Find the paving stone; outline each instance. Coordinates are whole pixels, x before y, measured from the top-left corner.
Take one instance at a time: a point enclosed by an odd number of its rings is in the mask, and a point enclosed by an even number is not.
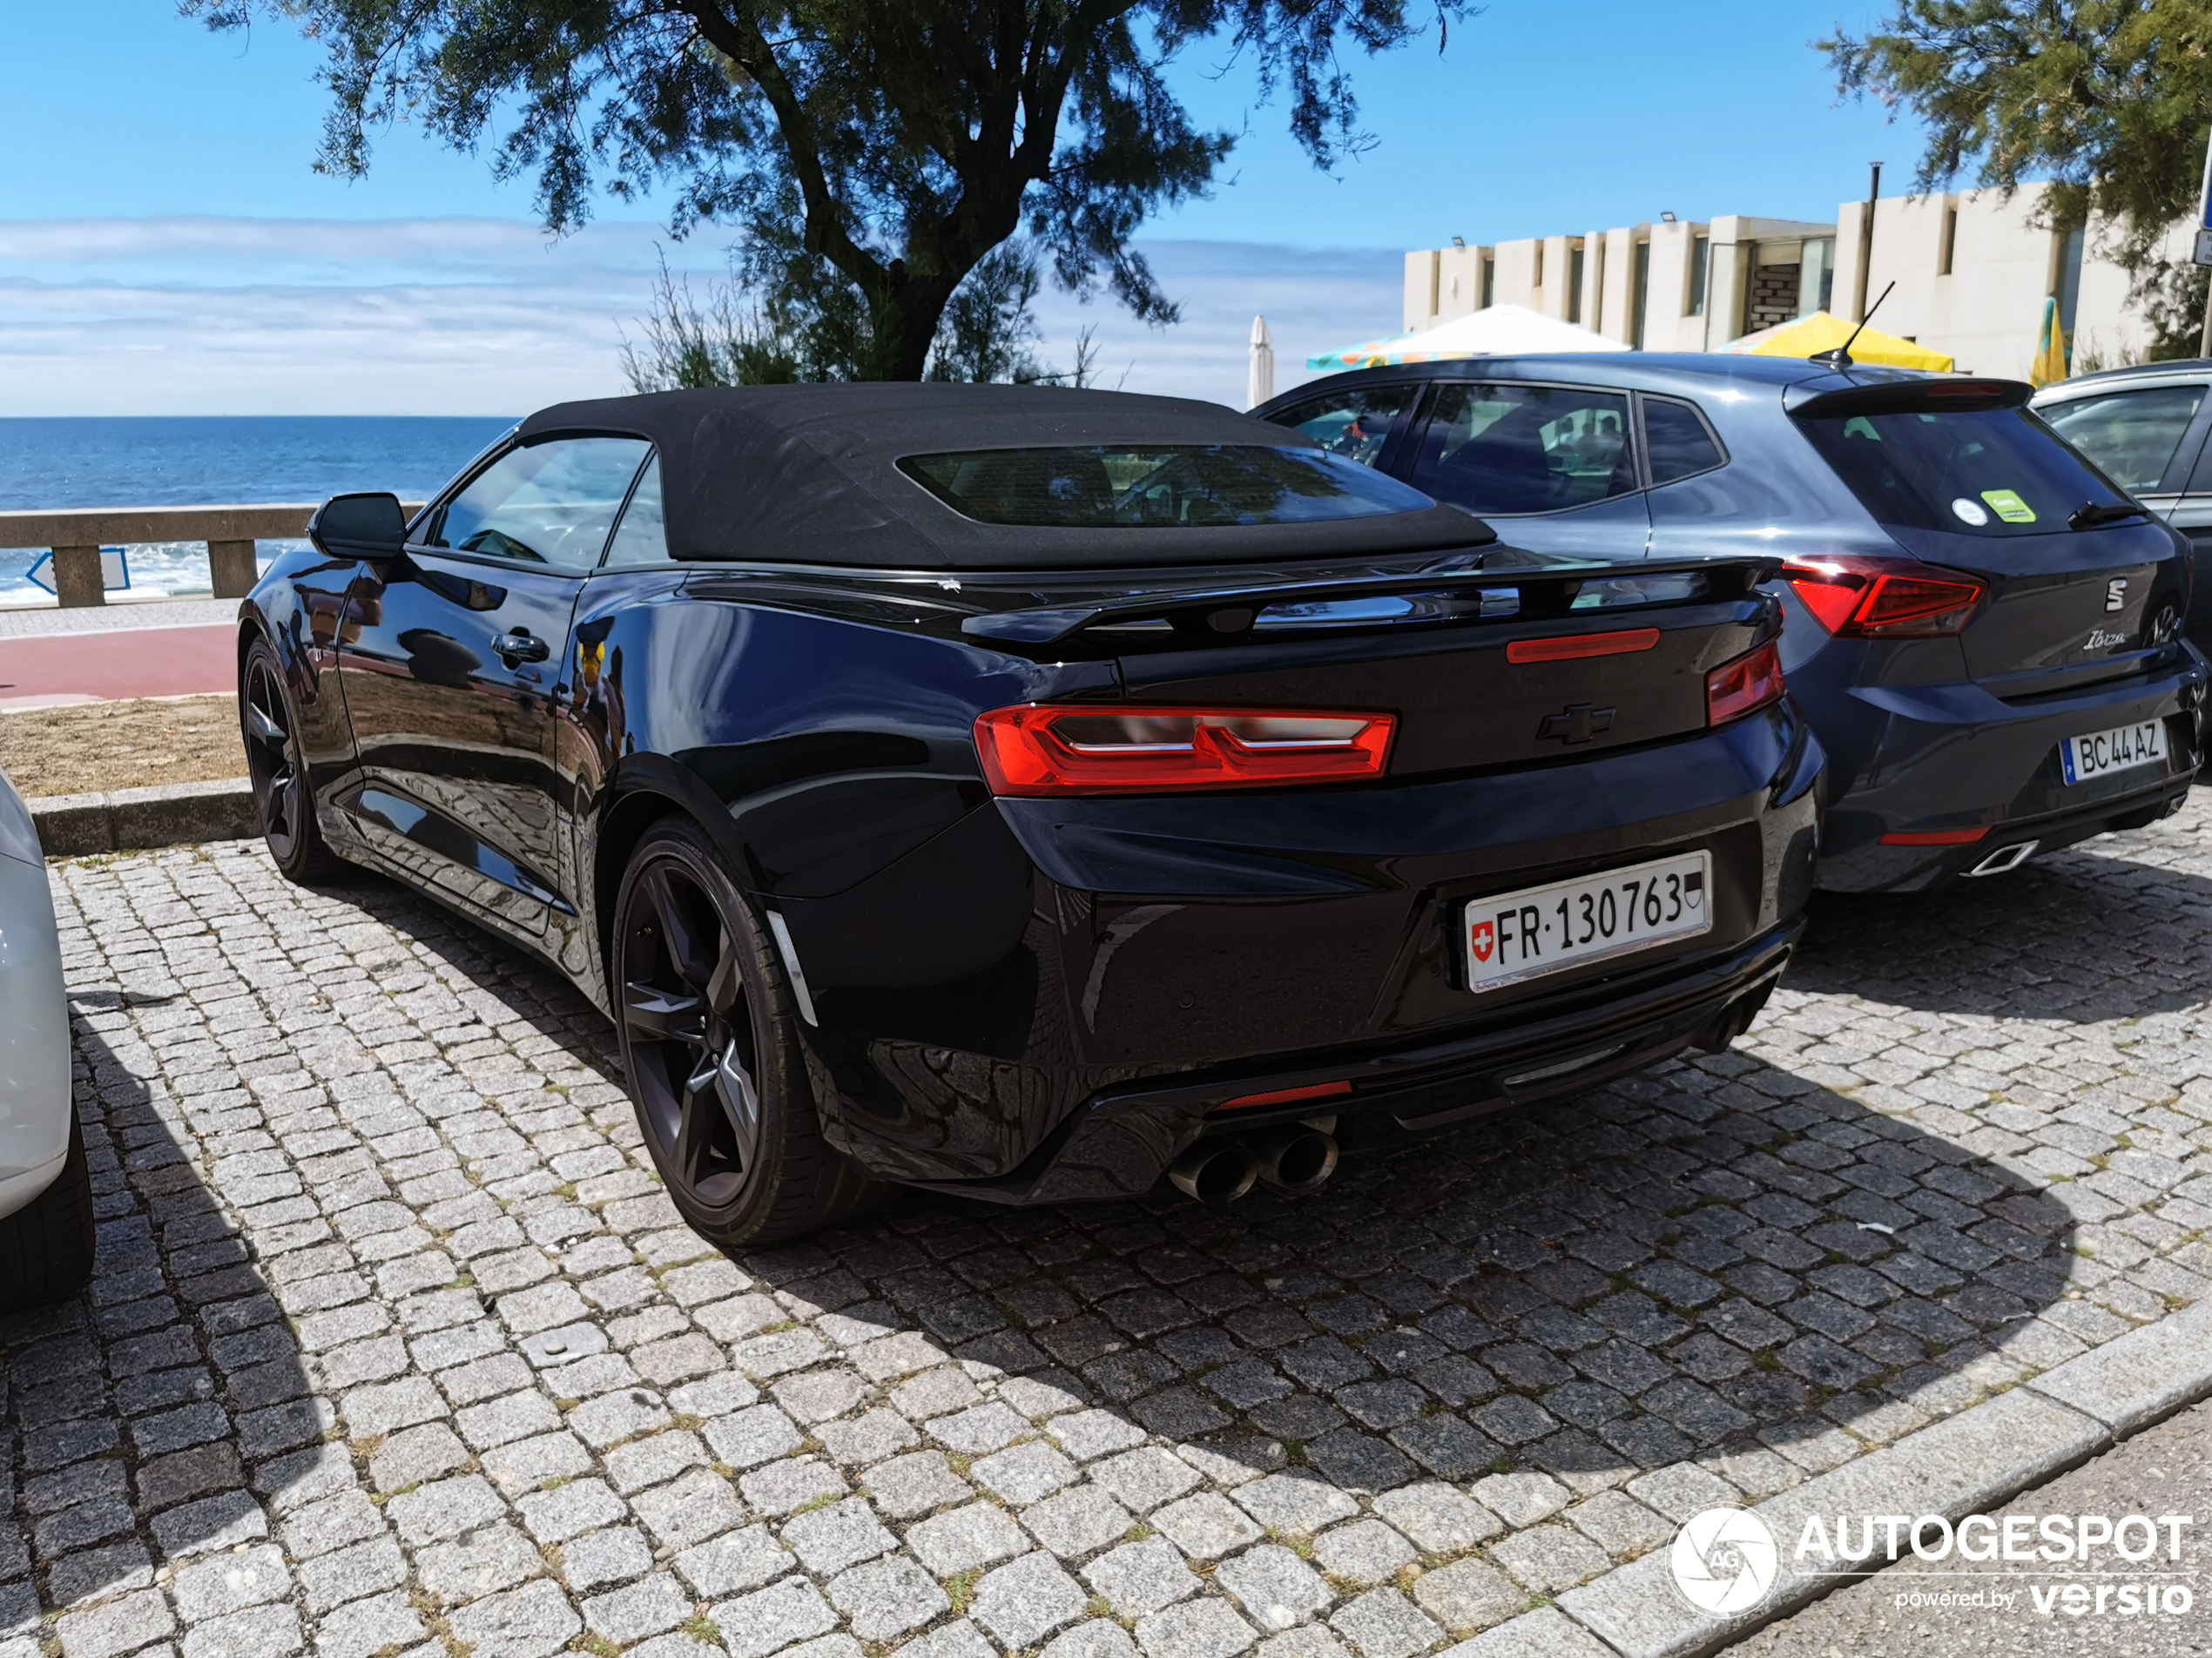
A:
[[[1018,1527],[1004,1511],[987,1502],[977,1502],[921,1522],[907,1530],[904,1543],[924,1565],[941,1577],[988,1566],[1027,1552],[1029,1545]]]
[[[1314,1557],[1329,1577],[1367,1587],[1393,1580],[1402,1568],[1414,1562],[1417,1552],[1405,1538],[1379,1520],[1361,1520],[1332,1528],[1316,1539]]]
[[[1359,1511],[1357,1501],[1323,1480],[1291,1474],[1273,1474],[1239,1488],[1233,1494],[1233,1500],[1266,1530],[1293,1533],[1309,1533],[1335,1521],[1352,1517]]]
[[[420,1552],[415,1563],[421,1586],[449,1604],[461,1602],[512,1587],[543,1572],[545,1567],[538,1549],[511,1526],[485,1527],[464,1540],[433,1546]]]
[[[1055,1637],[1044,1648],[1040,1658],[1132,1658],[1136,1649],[1130,1635],[1117,1624],[1101,1619],[1083,1622]]]
[[[562,1648],[583,1628],[583,1620],[566,1596],[550,1580],[539,1580],[518,1588],[481,1599],[450,1614],[448,1621],[455,1636],[470,1645],[475,1658],[545,1658]]]
[[[909,1519],[971,1497],[971,1487],[951,1472],[941,1452],[927,1451],[899,1457],[869,1469],[861,1478],[861,1483],[879,1508],[894,1519]]]
[[[933,1620],[949,1607],[949,1600],[934,1580],[911,1560],[895,1557],[858,1566],[832,1580],[827,1587],[831,1603],[847,1616],[853,1634],[863,1641],[886,1641]]]
[[[1104,1554],[1082,1569],[1082,1579],[1109,1603],[1116,1617],[1141,1617],[1197,1591],[1200,1582],[1185,1564],[1180,1553],[1163,1539],[1156,1538],[1124,1544]]]
[[[1092,1465],[1087,1473],[1126,1506],[1139,1513],[1146,1513],[1200,1484],[1201,1476],[1187,1464],[1157,1446],[1146,1446]]]
[[[1221,1495],[1209,1492],[1198,1492],[1160,1508],[1150,1516],[1150,1524],[1190,1557],[1204,1560],[1219,1559],[1261,1537],[1262,1528]]]
[[[625,1646],[678,1627],[693,1616],[691,1600],[669,1574],[658,1574],[620,1589],[584,1601],[582,1609],[587,1627],[595,1633]]]
[[[1042,1546],[1064,1560],[1078,1560],[1093,1553],[1126,1533],[1134,1520],[1129,1511],[1107,1493],[1095,1486],[1084,1485],[1062,1493],[1022,1512],[1020,1521]]]
[[[1008,1501],[1022,1506],[1038,1501],[1078,1478],[1076,1466],[1050,1445],[1031,1441],[976,1460],[969,1472],[974,1479]]]
[[[1495,1514],[1449,1486],[1430,1483],[1407,1486],[1383,1493],[1375,1500],[1374,1511],[1426,1554],[1447,1555],[1462,1554],[1504,1529]]]
[[[1264,1630],[1285,1630],[1323,1612],[1332,1602],[1334,1596],[1322,1577],[1290,1549],[1270,1542],[1248,1550],[1224,1564],[1215,1572],[1214,1581],[1234,1596],[1247,1615]]]
[[[1413,1585],[1412,1596],[1420,1607],[1453,1635],[1462,1636],[1503,1621],[1521,1610],[1528,1600],[1527,1593],[1485,1560],[1466,1560],[1422,1574]]]
[[[1089,1595],[1047,1552],[1036,1551],[991,1570],[976,1583],[970,1611],[974,1620],[1007,1650],[1030,1648],[1082,1616]]]
[[[586,1592],[634,1580],[652,1569],[654,1549],[643,1533],[632,1527],[620,1526],[582,1534],[560,1546],[561,1574],[573,1590]]]
[[[840,1618],[813,1582],[793,1576],[771,1587],[712,1607],[709,1615],[722,1632],[725,1643],[732,1658],[759,1658],[833,1629]]]
[[[1138,1621],[1136,1632],[1139,1647],[1153,1658],[1229,1658],[1251,1646],[1257,1637],[1251,1627],[1220,1600],[1208,1599],[1172,1606]]]
[[[1366,1593],[1339,1611],[1329,1619],[1330,1628],[1365,1658],[1409,1658],[1440,1643],[1443,1633],[1437,1624],[1395,1588],[1379,1588]]]
[[[785,1524],[780,1535],[784,1546],[794,1553],[808,1573],[825,1578],[895,1548],[899,1540],[882,1527],[864,1499],[853,1498],[799,1514]]]

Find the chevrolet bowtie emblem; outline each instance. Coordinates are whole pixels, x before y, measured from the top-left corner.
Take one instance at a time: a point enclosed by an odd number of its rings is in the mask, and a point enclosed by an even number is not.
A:
[[[1575,704],[1559,713],[1548,716],[1542,720],[1538,734],[1541,738],[1561,739],[1569,745],[1589,742],[1597,734],[1609,731],[1616,711],[1610,707],[1596,707],[1588,704]]]

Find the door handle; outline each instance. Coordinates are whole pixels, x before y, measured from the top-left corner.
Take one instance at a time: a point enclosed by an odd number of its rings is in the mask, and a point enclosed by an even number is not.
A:
[[[495,635],[491,642],[492,650],[511,668],[523,662],[543,662],[550,656],[548,642],[535,637],[524,629]]]

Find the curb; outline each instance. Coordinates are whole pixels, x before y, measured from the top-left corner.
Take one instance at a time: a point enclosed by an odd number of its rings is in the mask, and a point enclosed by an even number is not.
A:
[[[1791,1557],[1809,1514],[1940,1514],[1952,1520],[2000,1505],[2212,1393],[2212,1301],[2206,1300],[2122,1335],[2002,1393],[1750,1507],[1781,1545],[1781,1574],[1761,1605],[1732,1616],[1717,1616],[1692,1608],[1672,1582],[1669,1549],[1663,1547],[1558,1596],[1557,1604],[1525,1614],[1447,1649],[1441,1658],[1691,1658],[1711,1654],[1889,1562],[1879,1556],[1858,1571],[1800,1568]]]
[[[157,847],[196,841],[252,838],[260,834],[250,781],[239,778],[31,799],[27,801],[46,857],[57,858]]]

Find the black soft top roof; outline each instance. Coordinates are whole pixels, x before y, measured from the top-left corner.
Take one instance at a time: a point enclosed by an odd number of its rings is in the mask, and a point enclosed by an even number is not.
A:
[[[561,435],[623,434],[648,438],[660,453],[669,550],[678,560],[731,560],[889,568],[968,570],[1205,564],[1290,557],[1383,555],[1468,546],[1494,539],[1486,525],[1448,506],[1331,522],[1251,526],[1076,529],[984,524],[960,515],[896,468],[900,456],[964,450],[1091,445],[1315,447],[1300,435],[1199,401],[1043,387],[923,382],[788,386],[678,391],[556,405],[529,416],[518,432],[523,444]]]

